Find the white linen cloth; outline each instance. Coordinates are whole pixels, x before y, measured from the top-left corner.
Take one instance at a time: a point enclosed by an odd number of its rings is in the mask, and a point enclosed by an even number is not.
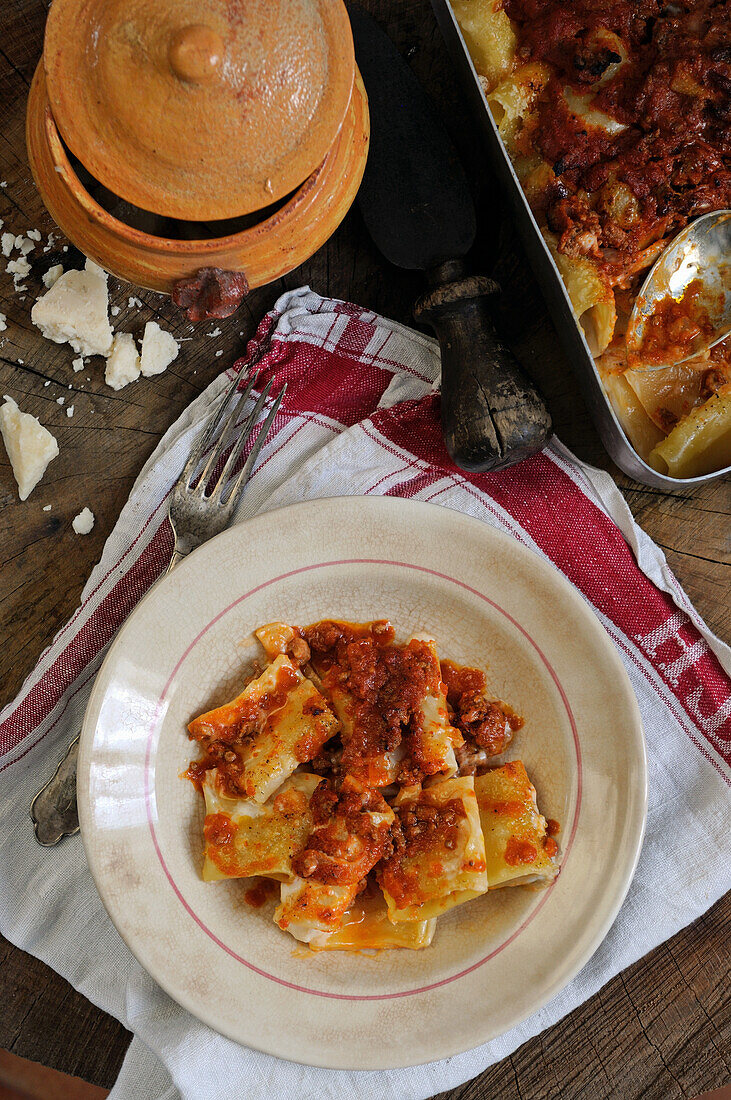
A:
[[[541,456],[498,474],[464,475],[451,466],[438,436],[438,349],[433,340],[375,315],[302,289],[283,295],[256,335],[265,374],[290,381],[288,397],[236,519],[299,500],[334,495],[381,493],[431,500],[501,528],[554,562],[584,594],[615,642],[637,695],[646,733],[649,763],[649,812],[646,838],[635,879],[610,934],[578,976],[543,1009],[500,1038],[454,1058],[415,1068],[376,1073],[316,1070],[244,1048],[205,1027],[168,997],[137,963],[109,920],[90,877],[78,835],[50,851],[34,842],[28,805],[80,727],[91,685],[113,633],[168,561],[172,542],[166,521],[165,499],[228,377],[221,374],[170,428],[142,471],[82,595],[81,607],[38,662],[17,699],[0,714],[0,930],[13,943],[44,960],[94,1003],[113,1015],[135,1034],[111,1100],[270,1100],[283,1095],[322,1100],[421,1100],[471,1078],[580,1005],[616,974],[699,916],[731,886],[728,786],[731,781],[731,652],[703,623],[678,585],[660,550],[637,526],[610,476],[576,461],[555,439]]]

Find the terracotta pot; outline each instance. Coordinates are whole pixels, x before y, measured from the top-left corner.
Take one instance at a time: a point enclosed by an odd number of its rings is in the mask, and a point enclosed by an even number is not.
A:
[[[53,219],[81,251],[114,275],[141,286],[170,294],[177,280],[194,274],[203,266],[244,272],[251,288],[274,281],[308,259],[329,238],[345,216],[356,195],[365,167],[369,138],[369,120],[366,92],[357,72],[344,124],[323,162],[280,209],[270,217],[241,232],[214,239],[184,240],[158,237],[136,230],[112,216],[92,198],[75,172],[60,137],[48,101],[43,67],[39,64],[32,83],[27,107],[26,138],[31,169],[40,193]]]
[[[141,0],[131,7],[126,0],[54,0],[47,23],[44,53],[33,80],[27,107],[26,136],[30,165],[41,196],[57,224],[80,249],[108,271],[135,284],[171,294],[176,283],[206,267],[243,273],[250,288],[278,279],[312,255],[332,234],[352,203],[364,172],[369,136],[367,97],[355,65],[349,21],[341,0],[251,0],[240,6],[224,0]],[[97,201],[97,184],[112,202]],[[135,223],[155,226],[152,232],[133,227]]]

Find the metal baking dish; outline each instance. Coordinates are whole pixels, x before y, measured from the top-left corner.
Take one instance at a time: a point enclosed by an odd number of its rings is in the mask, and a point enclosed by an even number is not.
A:
[[[546,300],[564,351],[574,370],[583,396],[606,450],[617,465],[628,475],[642,483],[668,490],[683,486],[692,486],[719,478],[731,472],[731,466],[710,474],[684,479],[663,475],[654,470],[637,454],[624,432],[603,389],[599,374],[582,330],[574,315],[566,288],[542,236],[493,120],[475,68],[448,0],[431,0],[437,20],[469,101],[483,126],[495,171],[515,213],[516,226]]]

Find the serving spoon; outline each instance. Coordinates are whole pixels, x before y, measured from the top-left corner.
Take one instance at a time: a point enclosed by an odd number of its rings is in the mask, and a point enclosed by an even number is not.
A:
[[[634,304],[625,337],[629,363],[635,370],[655,370],[682,363],[707,351],[731,333],[731,210],[718,210],[702,216],[685,227],[662,253],[651,269]],[[703,320],[695,337],[673,347],[669,345],[667,360],[658,363],[656,350],[652,362],[642,361],[649,317],[656,313],[663,302],[681,302],[692,283],[693,301],[689,319]]]

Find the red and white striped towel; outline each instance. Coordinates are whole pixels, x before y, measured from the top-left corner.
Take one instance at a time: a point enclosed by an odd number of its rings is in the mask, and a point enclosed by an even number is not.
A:
[[[30,799],[79,728],[92,682],[115,631],[169,561],[173,539],[166,518],[167,496],[228,375],[220,375],[169,430],[141,473],[82,595],[81,606],[41,658],[16,700],[0,715],[0,930],[8,939],[46,961],[95,1003],[113,1014],[136,1034],[112,1095],[117,1100],[217,1100],[245,1094],[249,1100],[282,1095],[420,1100],[473,1076],[573,1009],[622,969],[698,916],[731,886],[728,834],[731,745],[731,650],[710,632],[689,602],[656,546],[637,526],[610,476],[578,462],[555,440],[539,455],[511,469],[491,474],[465,474],[451,465],[439,434],[439,358],[435,341],[359,308],[303,289],[285,294],[261,324],[253,345],[263,351],[261,376],[288,382],[288,394],[235,519],[311,497],[381,494],[419,499],[462,511],[503,530],[550,560],[582,593],[616,644],[640,703],[648,745],[650,801],[647,834],[636,877],[612,931],[585,969],[544,1009],[504,1036],[461,1056],[422,1067],[377,1074],[310,1069],[251,1051],[214,1034],[168,998],[139,966],[113,928],[93,887],[78,836],[49,853],[35,844],[28,815]]]

